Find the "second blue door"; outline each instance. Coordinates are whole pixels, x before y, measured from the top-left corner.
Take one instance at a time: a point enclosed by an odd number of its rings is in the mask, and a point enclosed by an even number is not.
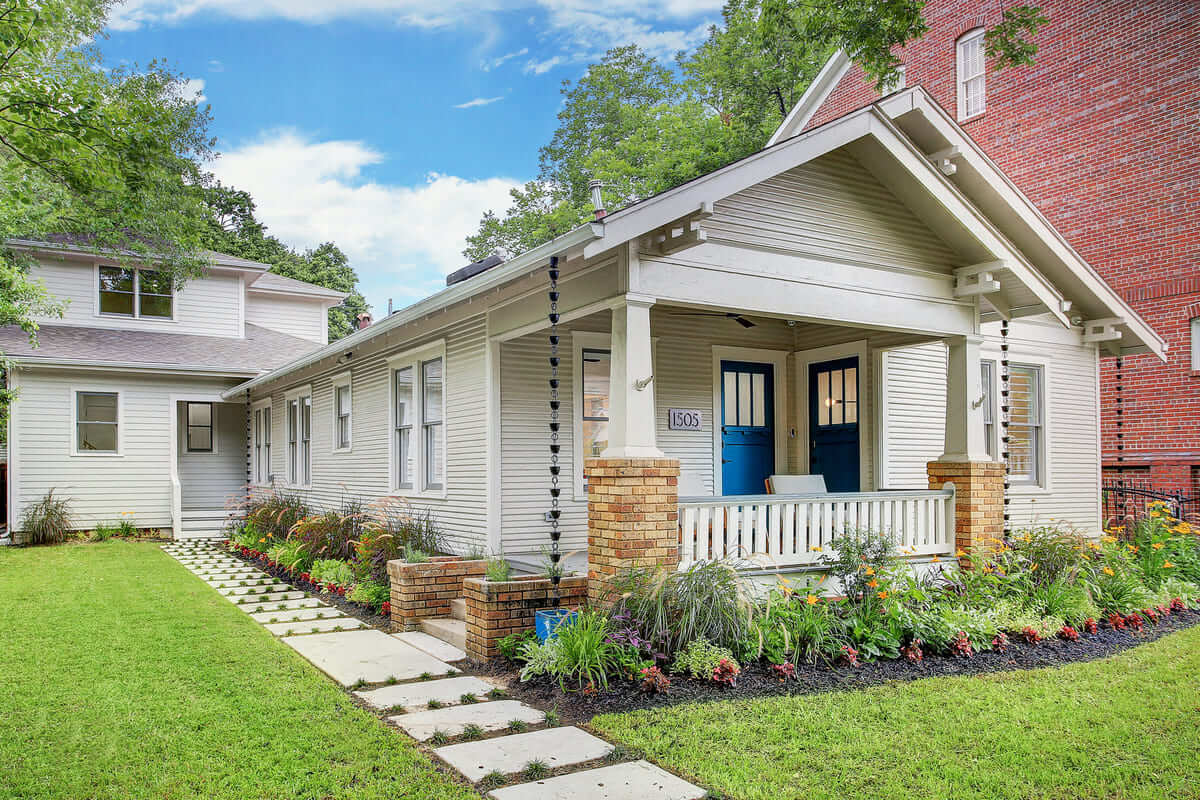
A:
[[[810,473],[823,475],[829,492],[855,492],[860,490],[858,358],[852,357],[837,360],[811,364],[809,368],[809,385]]]
[[[773,368],[771,364],[731,361],[721,361],[721,433],[722,495],[764,494],[765,480],[774,472],[775,458],[773,390]]]

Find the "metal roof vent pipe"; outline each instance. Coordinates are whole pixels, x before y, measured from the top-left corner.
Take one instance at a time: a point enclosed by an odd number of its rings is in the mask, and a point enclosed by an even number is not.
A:
[[[591,180],[588,185],[594,209],[594,216],[596,221],[602,221],[606,214],[601,190],[602,182],[598,180]]]

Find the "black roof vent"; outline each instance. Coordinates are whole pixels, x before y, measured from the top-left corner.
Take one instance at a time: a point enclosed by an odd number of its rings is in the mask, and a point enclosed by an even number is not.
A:
[[[498,254],[492,254],[484,259],[468,265],[450,274],[446,278],[446,285],[449,286],[456,284],[471,278],[503,263],[504,261]]]

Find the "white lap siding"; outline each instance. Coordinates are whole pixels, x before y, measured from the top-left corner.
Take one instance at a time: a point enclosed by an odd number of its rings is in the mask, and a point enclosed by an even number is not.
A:
[[[56,496],[70,498],[74,528],[91,529],[98,523],[117,521],[123,512],[131,512],[138,527],[171,527],[171,420],[173,395],[217,395],[237,381],[122,373],[23,369],[18,374],[19,395],[14,407],[15,444],[10,447],[10,471],[16,487],[14,519],[19,520],[23,509],[54,488]],[[112,391],[120,393],[120,454],[71,455],[75,428],[72,416],[72,393],[77,390]],[[230,485],[244,474],[244,458],[239,472],[234,472]]]
[[[326,342],[326,307],[317,299],[306,297],[290,297],[282,295],[255,292],[251,290],[247,293],[245,310],[246,322],[321,344]]]
[[[484,316],[475,316],[454,325],[434,336],[395,346],[328,369],[311,378],[298,380],[296,385],[312,386],[312,483],[309,487],[289,486],[286,393],[294,387],[287,384],[272,392],[272,467],[279,489],[301,495],[316,509],[338,509],[346,499],[359,499],[367,503],[392,495],[418,512],[429,512],[438,520],[450,549],[461,553],[473,546],[487,546],[486,470],[487,426]],[[446,497],[410,496],[392,492],[389,461],[393,430],[390,415],[391,370],[386,358],[434,339],[445,338],[445,379]],[[349,372],[351,376],[351,449],[339,451],[333,449],[334,413],[332,379]]]
[[[1100,530],[1099,487],[1098,351],[1094,346],[1079,344],[1075,335],[1055,325],[1036,320],[1016,320],[1010,328],[1010,360],[1015,364],[1031,364],[1043,367],[1044,392],[1045,477],[1042,486],[1012,486],[1010,512],[1013,527],[1056,521],[1090,534]],[[927,486],[926,463],[939,457],[943,451],[946,371],[943,345],[935,344],[889,351],[885,361],[887,372],[884,415],[886,438],[883,451],[887,488],[922,488]],[[996,325],[987,325],[983,358],[996,361],[996,420],[999,425],[999,338]]]

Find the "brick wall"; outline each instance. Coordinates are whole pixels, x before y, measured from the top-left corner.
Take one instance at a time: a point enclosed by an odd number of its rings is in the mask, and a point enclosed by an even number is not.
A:
[[[1200,104],[1200,2],[1173,0],[1038,0],[1050,22],[1035,36],[1039,49],[1034,66],[987,72],[987,112],[961,125],[1069,241],[1171,346],[1167,365],[1145,355],[1124,359],[1124,459],[1116,460],[1115,361],[1107,358],[1102,367],[1102,426],[1105,465],[1163,463],[1200,464],[1200,377],[1190,370],[1189,319],[1200,312],[1200,160],[1197,114]],[[902,51],[908,86],[920,85],[956,118],[955,41],[969,29],[996,24],[1009,3],[992,0],[929,0],[924,12],[931,31]],[[809,123],[811,128],[875,101],[879,96],[853,66]]]
[[[434,557],[426,562],[409,563],[402,560],[394,560],[387,563],[390,586],[391,619],[395,628],[403,630],[416,629],[422,619],[450,616],[451,611],[450,602],[463,596],[463,583],[466,578],[482,576],[486,569],[486,560],[464,560],[457,556]]]
[[[588,489],[589,531],[588,535],[589,601],[594,604],[603,601],[611,577],[630,567],[673,566],[679,563],[678,497],[679,460],[675,459],[607,459],[599,458],[585,460]]]
[[[534,628],[536,610],[553,607],[553,586],[549,579],[537,575],[497,583],[479,578],[469,578],[462,582],[466,601],[466,649],[469,656],[476,661],[486,661],[498,657],[497,643],[505,636]],[[562,577],[559,588],[560,606],[575,607],[587,599],[588,587],[587,577]]]
[[[964,551],[969,556],[993,551],[1003,535],[1003,493],[1004,465],[1000,462],[950,462],[932,461],[927,466],[930,490],[942,489],[947,482],[955,485],[955,528],[956,550]]]

